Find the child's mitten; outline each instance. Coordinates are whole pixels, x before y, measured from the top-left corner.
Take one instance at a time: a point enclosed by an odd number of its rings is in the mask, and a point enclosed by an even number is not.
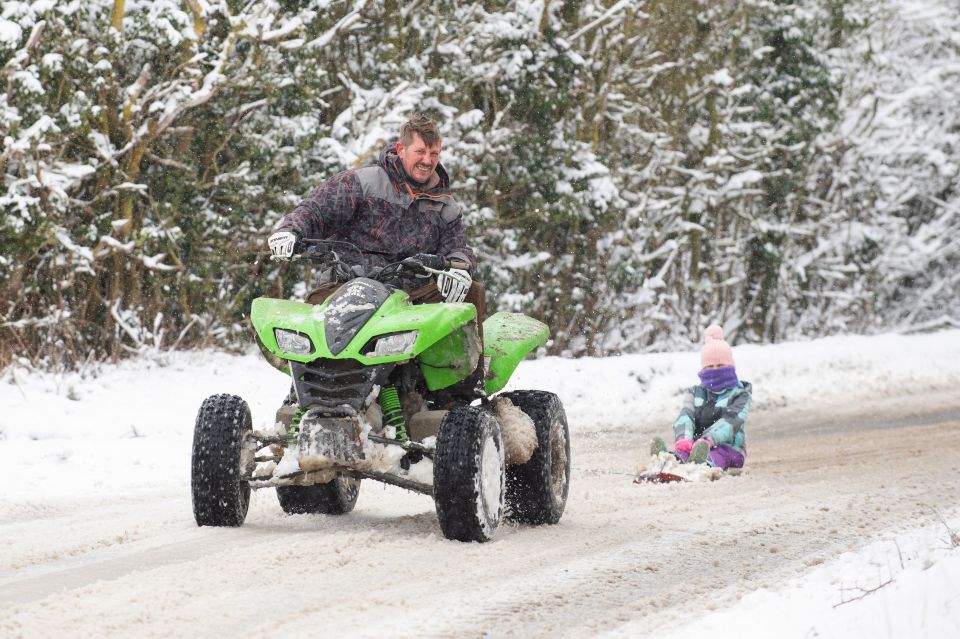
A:
[[[693,441],[689,438],[681,437],[676,440],[674,450],[679,453],[685,453],[689,454],[691,450],[693,445]]]
[[[710,451],[714,448],[715,448],[715,444],[710,440],[706,438],[701,438],[697,440],[697,442],[702,441],[706,442],[709,447]]]

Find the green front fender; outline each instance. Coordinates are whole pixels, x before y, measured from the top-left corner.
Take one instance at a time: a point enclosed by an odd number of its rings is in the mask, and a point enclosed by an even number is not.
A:
[[[475,318],[476,310],[472,304],[458,303],[410,305],[408,293],[397,289],[375,312],[346,347],[339,354],[333,355],[327,346],[324,322],[327,303],[316,305],[293,301],[269,298],[255,298],[251,308],[251,322],[265,349],[283,359],[306,363],[319,358],[342,359],[354,359],[366,365],[371,365],[402,361],[417,357],[432,346]],[[361,350],[376,337],[414,330],[418,331],[416,342],[410,352],[386,357],[375,357],[363,354]],[[313,344],[314,351],[305,355],[282,351],[278,345],[273,331],[278,328],[295,331],[308,336]]]
[[[522,314],[516,313],[499,312],[488,318],[484,323],[484,355],[490,358],[490,370],[492,377],[486,380],[485,391],[489,396],[503,388],[518,365],[528,354],[545,343],[549,336],[549,329],[546,324]]]

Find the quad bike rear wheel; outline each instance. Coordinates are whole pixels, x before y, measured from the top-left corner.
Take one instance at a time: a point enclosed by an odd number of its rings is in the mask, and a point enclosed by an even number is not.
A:
[[[361,480],[339,475],[327,483],[307,486],[277,487],[277,496],[282,509],[286,514],[322,514],[339,515],[346,514],[353,510],[358,498]]]
[[[503,512],[505,472],[503,441],[500,426],[495,417],[483,407],[462,406],[449,411],[441,423],[437,437],[434,464],[434,498],[440,527],[445,537],[452,540],[486,542],[493,538],[499,526]]]
[[[570,470],[570,453],[569,430],[564,409],[560,400],[555,394],[542,391],[515,391],[501,394],[531,418],[535,427],[538,445],[530,459],[525,463],[507,467],[506,492],[509,520],[538,525],[558,523],[564,511],[569,488]]]
[[[196,419],[192,453],[191,486],[194,517],[199,526],[240,526],[244,521],[248,510],[251,490],[247,482],[241,480],[241,476],[249,476],[254,468],[256,443],[253,438],[251,414],[248,405],[242,398],[233,395],[221,394],[208,397],[202,404]]]

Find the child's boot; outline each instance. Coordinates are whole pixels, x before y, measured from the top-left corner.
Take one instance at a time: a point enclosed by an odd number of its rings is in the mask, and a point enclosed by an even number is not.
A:
[[[687,462],[688,463],[700,464],[705,462],[709,453],[710,448],[708,442],[700,440],[692,448],[689,456]]]
[[[659,437],[654,437],[651,442],[650,447],[650,453],[653,457],[659,455],[659,453],[668,451],[663,439]]]

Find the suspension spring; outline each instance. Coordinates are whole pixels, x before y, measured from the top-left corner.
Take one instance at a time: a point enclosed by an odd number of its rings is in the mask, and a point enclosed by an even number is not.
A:
[[[395,386],[386,386],[381,389],[379,400],[383,415],[383,424],[386,426],[392,426],[395,431],[395,437],[398,441],[407,442],[409,439],[406,429],[406,421],[402,409],[397,390]]]
[[[291,422],[287,429],[287,442],[289,446],[297,442],[300,430],[300,422],[304,414],[303,409],[298,405],[296,410],[291,419]]]

